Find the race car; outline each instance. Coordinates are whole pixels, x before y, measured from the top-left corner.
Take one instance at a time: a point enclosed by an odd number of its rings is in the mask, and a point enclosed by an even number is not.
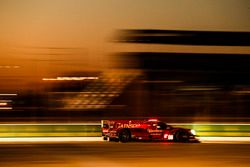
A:
[[[111,141],[129,142],[130,141],[168,141],[181,142],[198,141],[198,139],[196,139],[196,134],[195,130],[182,128],[174,127],[166,123],[162,122],[157,119],[149,119],[147,120],[102,120],[102,135],[104,140]]]

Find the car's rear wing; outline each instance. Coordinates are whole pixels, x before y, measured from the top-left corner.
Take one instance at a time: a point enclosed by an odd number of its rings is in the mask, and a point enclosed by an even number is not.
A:
[[[113,126],[115,122],[114,120],[101,120],[101,128],[109,128]]]
[[[101,128],[104,128],[106,124],[109,124],[109,121],[107,120],[101,120]]]

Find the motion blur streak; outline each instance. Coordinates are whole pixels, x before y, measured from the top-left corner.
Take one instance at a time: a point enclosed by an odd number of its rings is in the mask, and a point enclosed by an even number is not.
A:
[[[0,94],[0,96],[17,96],[17,94]]]
[[[18,143],[31,143],[29,142],[38,143],[44,143],[51,142],[58,143],[65,142],[63,143],[74,142],[78,142],[95,141],[106,142],[108,141],[103,141],[103,138],[101,137],[23,137],[19,138],[17,137],[13,138],[8,137],[4,138],[0,138],[0,144],[11,143],[13,144]],[[231,144],[241,143],[250,144],[250,137],[197,137],[200,141],[202,143],[233,143]],[[173,143],[171,142],[163,142],[166,143]]]
[[[214,142],[225,143],[229,142],[234,143],[246,143],[250,144],[250,137],[198,137],[202,143],[209,143]]]
[[[12,107],[0,107],[0,110],[12,110]]]
[[[0,144],[9,143],[22,143],[31,142],[35,143],[52,142],[74,142],[91,141],[103,141],[101,137],[33,137],[25,138],[27,137],[17,138],[12,138],[6,137],[8,138],[0,138]]]
[[[94,79],[98,79],[98,77],[57,77],[55,78],[43,78],[42,80],[46,81],[49,80],[47,81],[52,80],[83,80],[87,79],[90,80]]]

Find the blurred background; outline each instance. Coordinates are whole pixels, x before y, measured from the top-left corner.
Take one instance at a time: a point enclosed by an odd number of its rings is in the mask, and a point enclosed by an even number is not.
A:
[[[43,167],[62,166],[68,167],[97,166],[120,167],[170,166],[174,167],[185,166],[229,166],[249,166],[250,118],[250,1],[246,0],[122,0],[0,0],[0,166],[18,167],[29,166]],[[105,142],[101,139],[101,119],[145,119],[157,118],[174,126],[195,130],[201,143],[145,142],[129,143]]]
[[[6,122],[48,122],[59,121],[77,122],[87,120],[99,120],[105,118],[133,118],[160,117],[170,122],[236,122],[240,123],[249,121],[249,99],[250,91],[248,75],[250,71],[248,67],[250,50],[249,43],[250,20],[249,1],[245,0],[221,0],[214,2],[202,0],[196,1],[188,0],[171,1],[159,0],[154,2],[142,0],[120,2],[112,0],[105,1],[57,0],[52,1],[26,0],[20,2],[16,0],[1,0],[0,8],[0,59],[0,109],[1,121]]]

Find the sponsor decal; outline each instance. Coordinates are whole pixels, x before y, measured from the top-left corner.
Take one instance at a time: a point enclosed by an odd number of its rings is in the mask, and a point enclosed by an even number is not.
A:
[[[156,130],[148,129],[148,132],[151,133],[162,133],[164,131],[162,130]]]
[[[141,126],[141,124],[136,124],[128,123],[130,124],[124,123],[125,124],[118,123],[117,128],[136,128]]]

